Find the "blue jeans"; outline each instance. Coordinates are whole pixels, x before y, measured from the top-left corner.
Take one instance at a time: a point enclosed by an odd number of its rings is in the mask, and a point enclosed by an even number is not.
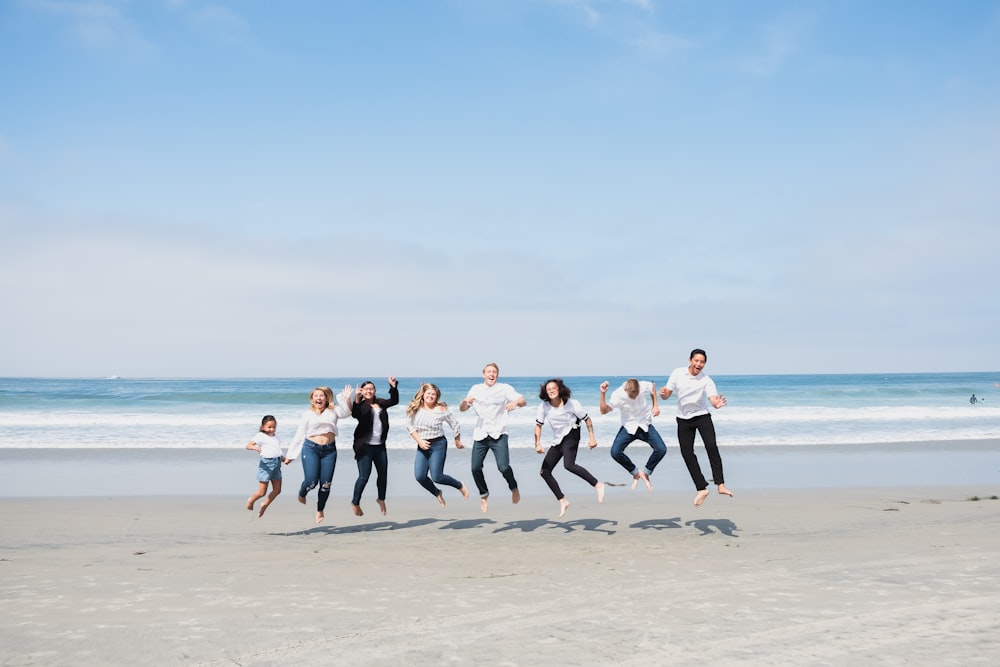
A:
[[[461,482],[443,472],[444,465],[446,460],[448,442],[446,438],[442,436],[429,441],[430,446],[429,450],[417,449],[414,465],[414,475],[416,480],[430,493],[436,497],[442,493],[435,483],[447,485],[457,489],[463,488]]]
[[[511,492],[519,487],[510,466],[508,435],[503,433],[498,439],[488,436],[482,440],[475,440],[473,445],[471,459],[471,471],[479,493],[481,497],[488,497],[489,493],[483,470],[486,457],[488,451],[493,451],[498,469],[506,481]]]
[[[611,457],[634,476],[638,473],[638,469],[625,453],[625,449],[635,440],[640,440],[650,445],[653,450],[649,456],[645,466],[646,475],[651,475],[657,464],[666,456],[667,449],[665,444],[653,425],[649,425],[648,431],[639,428],[634,435],[629,434],[625,428],[621,426],[611,447]]]
[[[360,505],[361,496],[369,480],[374,463],[377,475],[377,483],[378,499],[384,501],[386,497],[388,460],[386,448],[384,445],[370,445],[365,446],[361,455],[357,458],[358,476],[354,488],[352,500],[352,505]]]
[[[310,490],[319,486],[317,505],[317,511],[323,511],[329,496],[337,458],[336,444],[320,445],[310,440],[306,439],[304,443],[301,456],[304,476],[298,495],[304,498]]]

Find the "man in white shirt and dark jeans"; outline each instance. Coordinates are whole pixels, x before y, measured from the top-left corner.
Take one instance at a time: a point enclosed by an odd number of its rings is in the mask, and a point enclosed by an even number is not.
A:
[[[677,423],[677,435],[682,457],[698,492],[693,504],[698,508],[710,494],[707,489],[708,483],[702,473],[694,449],[695,433],[700,434],[710,462],[714,482],[720,494],[734,496],[724,483],[723,466],[717,445],[714,426],[709,410],[709,405],[719,410],[727,404],[725,397],[718,393],[713,380],[702,371],[707,361],[707,354],[702,348],[691,351],[688,367],[675,368],[667,383],[660,391],[660,398],[665,400],[676,392],[678,400]]]
[[[487,512],[489,492],[483,469],[487,452],[493,451],[498,469],[507,483],[515,504],[519,502],[520,496],[516,479],[510,465],[508,438],[508,412],[526,405],[524,397],[506,383],[498,383],[499,371],[496,363],[488,363],[483,370],[484,382],[471,387],[467,397],[460,402],[459,411],[464,412],[472,408],[477,416],[477,423],[473,432],[474,441],[471,459],[471,470],[480,495],[481,511]]]
[[[663,459],[668,449],[652,423],[652,417],[659,416],[660,412],[656,397],[656,387],[654,383],[630,378],[611,394],[610,400],[605,399],[610,384],[606,381],[600,385],[600,412],[605,415],[615,409],[620,410],[621,426],[611,447],[611,457],[633,476],[632,488],[634,491],[641,479],[649,490],[653,491],[650,476],[658,463]],[[625,449],[636,439],[645,442],[651,446],[652,450],[644,468],[640,470],[625,453]]]

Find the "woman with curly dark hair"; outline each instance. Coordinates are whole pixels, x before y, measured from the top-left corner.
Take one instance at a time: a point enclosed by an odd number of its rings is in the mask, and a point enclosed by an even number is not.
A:
[[[571,391],[558,377],[549,380],[540,387],[539,396],[541,400],[536,416],[535,437],[535,446],[537,454],[545,452],[541,443],[542,425],[547,422],[552,430],[553,440],[543,460],[540,473],[560,504],[559,518],[563,517],[570,504],[553,475],[553,470],[561,458],[565,469],[582,478],[595,489],[599,503],[603,502],[606,486],[597,480],[587,469],[575,462],[580,442],[580,422],[585,423],[589,433],[589,445],[591,449],[597,446],[592,421],[578,400],[571,398]]]

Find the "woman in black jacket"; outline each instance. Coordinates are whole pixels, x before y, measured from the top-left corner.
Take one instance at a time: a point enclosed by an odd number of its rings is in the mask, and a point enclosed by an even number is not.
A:
[[[382,515],[386,514],[385,496],[386,497],[388,461],[385,444],[389,426],[387,409],[400,403],[396,377],[388,376],[389,399],[375,397],[375,384],[367,380],[357,387],[357,394],[352,409],[352,416],[358,421],[354,434],[354,450],[358,468],[358,474],[351,503],[353,512],[357,516],[364,515],[360,505],[361,496],[369,480],[373,464],[377,473],[377,501]]]

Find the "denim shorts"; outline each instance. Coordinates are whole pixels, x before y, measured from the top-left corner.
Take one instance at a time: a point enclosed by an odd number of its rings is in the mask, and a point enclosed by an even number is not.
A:
[[[279,481],[283,478],[281,469],[282,461],[279,456],[274,458],[261,458],[259,462],[257,478],[258,482]]]

